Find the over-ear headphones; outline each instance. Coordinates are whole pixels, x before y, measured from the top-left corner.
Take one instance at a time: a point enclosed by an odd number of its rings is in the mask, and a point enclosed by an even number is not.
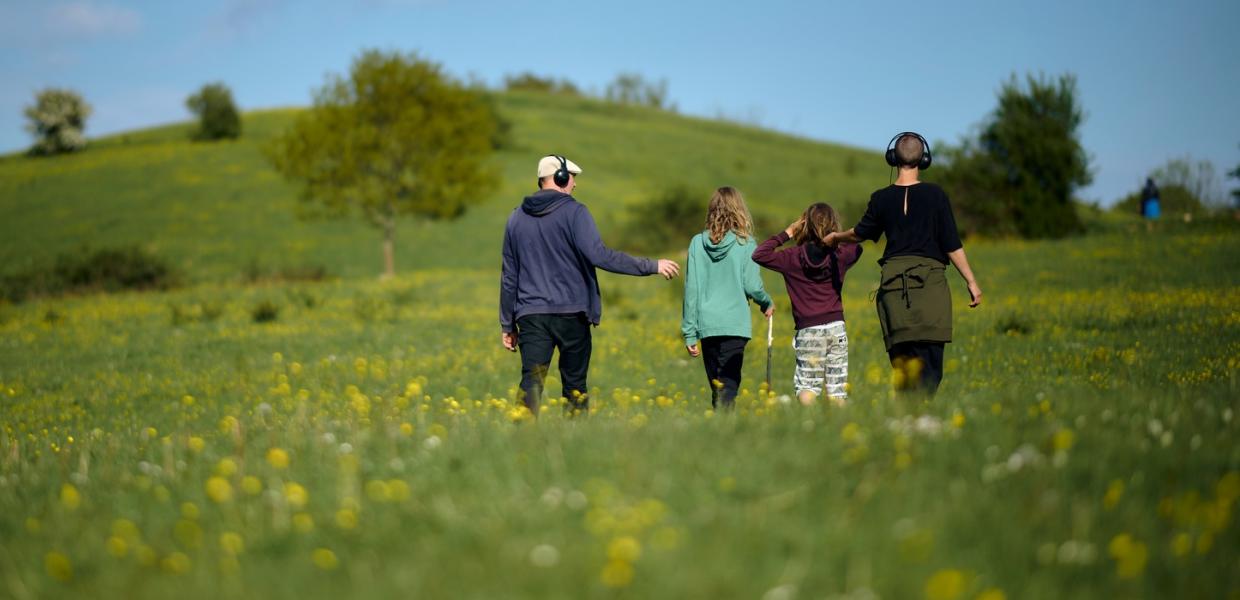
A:
[[[558,159],[560,163],[560,168],[556,170],[553,176],[553,180],[557,187],[563,188],[569,183],[570,177],[570,173],[567,166],[567,161],[563,156],[557,155],[550,155]]]
[[[888,165],[894,167],[901,166],[898,160],[894,146],[898,140],[905,136],[914,136],[921,141],[923,148],[923,152],[920,160],[917,166],[922,170],[930,168],[932,161],[932,155],[930,146],[924,137],[916,132],[905,131],[895,135],[889,142],[885,154],[885,159]]]

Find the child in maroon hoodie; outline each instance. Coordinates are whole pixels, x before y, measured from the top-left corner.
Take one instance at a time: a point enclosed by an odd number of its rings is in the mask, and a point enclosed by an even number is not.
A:
[[[782,274],[790,300],[796,328],[794,343],[796,362],[794,382],[799,400],[806,405],[812,404],[820,389],[824,388],[828,397],[838,405],[847,401],[848,351],[841,294],[845,272],[856,262],[863,251],[859,244],[842,243],[833,248],[823,242],[828,234],[839,231],[839,216],[827,203],[815,203],[795,222],[786,229],[761,243],[753,253],[753,260],[763,266]],[[781,251],[777,248],[793,238],[798,246]]]

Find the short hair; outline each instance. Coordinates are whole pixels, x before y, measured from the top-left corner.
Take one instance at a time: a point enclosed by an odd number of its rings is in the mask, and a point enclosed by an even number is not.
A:
[[[923,142],[918,136],[910,134],[905,134],[896,142],[895,151],[898,165],[912,167],[920,165],[925,149]]]

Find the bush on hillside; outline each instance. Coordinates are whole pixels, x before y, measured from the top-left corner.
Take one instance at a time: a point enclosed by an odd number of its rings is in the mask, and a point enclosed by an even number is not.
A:
[[[572,96],[580,96],[581,92],[577,86],[567,79],[557,80],[551,77],[540,76],[527,71],[520,74],[505,76],[504,83],[505,89],[511,91],[531,91]]]
[[[51,268],[36,268],[4,278],[0,283],[2,295],[15,303],[31,297],[90,292],[112,292],[124,290],[166,289],[176,285],[177,278],[171,266],[163,259],[136,246],[91,251],[86,249],[72,253],[60,254]]]
[[[696,192],[681,183],[664,189],[647,200],[630,208],[624,229],[621,247],[634,252],[651,253],[673,250],[684,250],[692,236],[704,230],[710,194]],[[777,231],[782,227],[777,220],[764,213],[755,213],[750,206],[754,225],[754,236],[759,237]]]
[[[241,135],[241,120],[229,88],[223,83],[206,84],[196,93],[187,98],[186,105],[199,119],[199,126],[192,136],[194,140],[204,140],[235,139]]]
[[[86,144],[84,133],[85,122],[93,110],[76,91],[65,89],[48,88],[38,93],[34,104],[25,108],[25,115],[29,121],[26,128],[36,139],[35,145],[29,150],[32,155],[52,155],[77,151],[83,149]]]

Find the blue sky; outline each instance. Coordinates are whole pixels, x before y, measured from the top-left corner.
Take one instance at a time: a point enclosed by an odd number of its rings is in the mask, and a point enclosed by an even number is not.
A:
[[[879,150],[895,132],[912,128],[934,141],[955,142],[968,133],[995,107],[997,89],[1012,75],[1075,73],[1087,118],[1081,132],[1096,178],[1080,195],[1107,204],[1137,187],[1148,171],[1172,158],[1208,159],[1218,169],[1220,191],[1238,185],[1221,177],[1240,162],[1240,35],[1240,1],[1167,2],[792,2],[629,1],[625,2],[523,2],[492,0],[367,0],[345,1],[228,0],[220,2],[128,2],[120,0],[0,0],[0,151],[20,150],[30,143],[21,112],[41,87],[62,86],[79,90],[95,108],[86,133],[95,135],[189,118],[183,100],[206,81],[228,83],[243,109],[306,104],[327,73],[343,73],[362,48],[413,50],[444,64],[450,72],[499,85],[506,74],[528,71],[571,80],[587,90],[601,91],[618,72],[637,72],[652,80],[667,79],[670,97],[685,114],[732,117],[808,137]]]

